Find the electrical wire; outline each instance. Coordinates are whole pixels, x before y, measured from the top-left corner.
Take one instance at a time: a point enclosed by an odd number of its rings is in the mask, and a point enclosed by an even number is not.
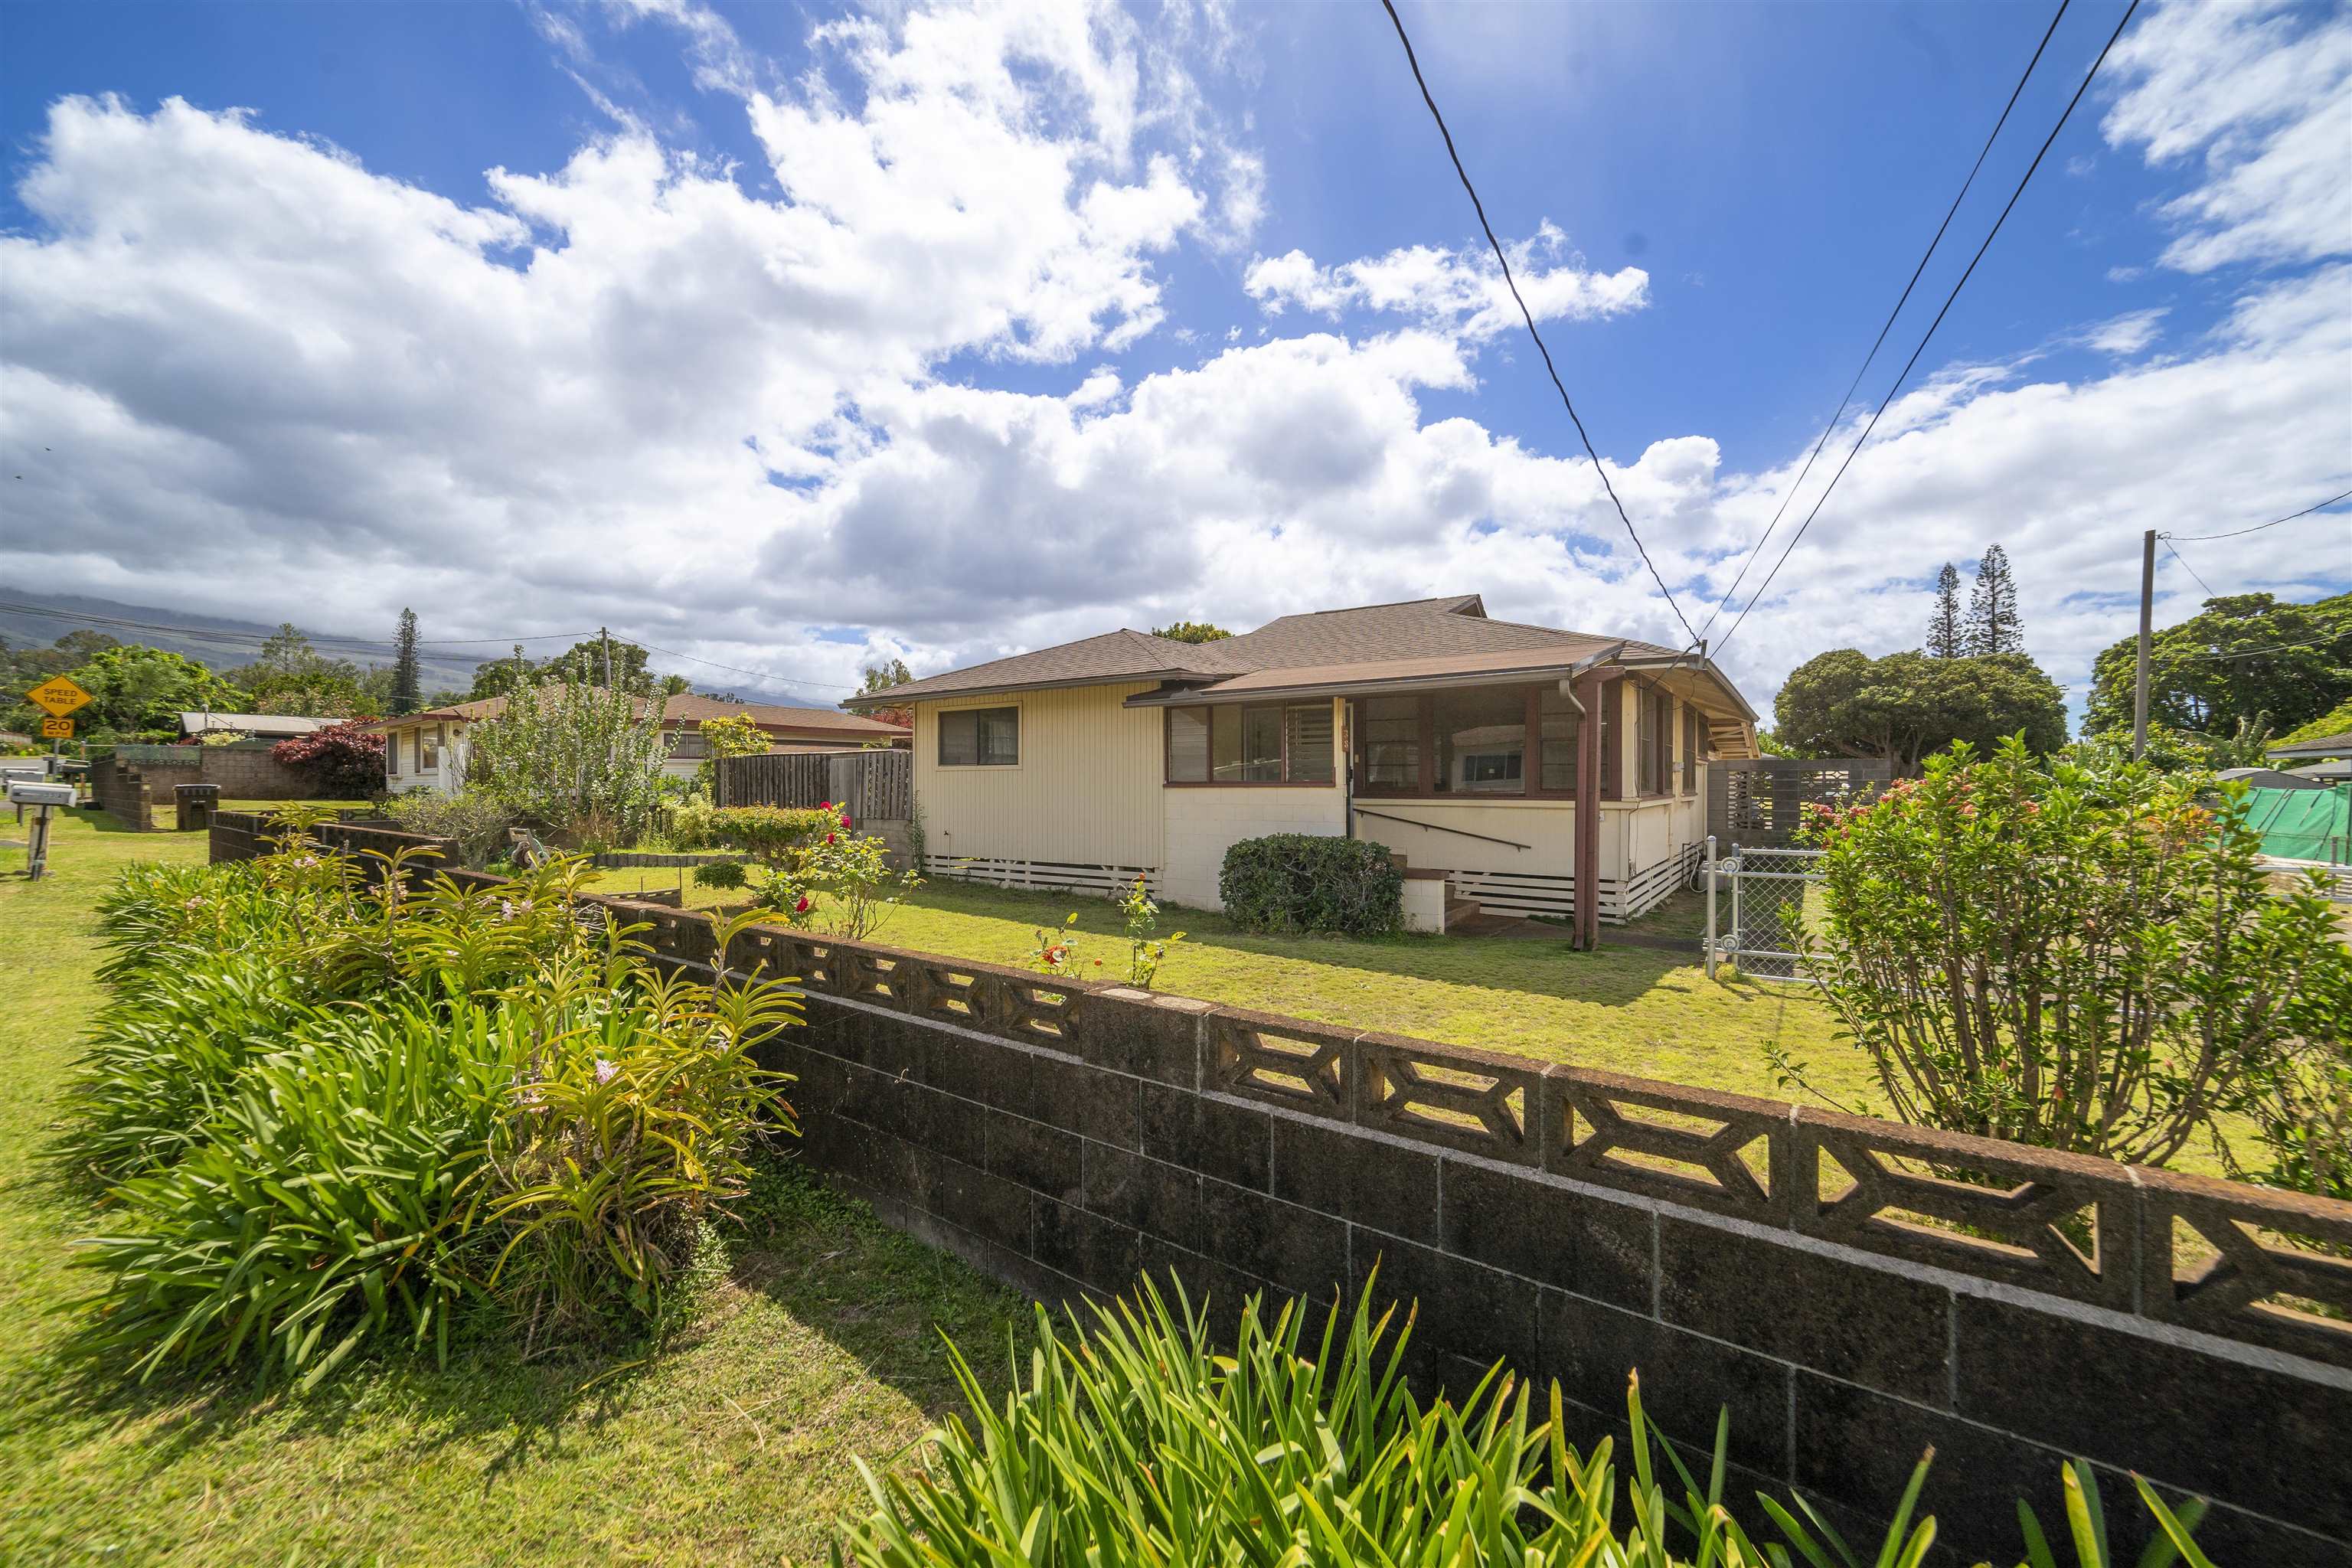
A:
[[[1423,77],[1415,52],[1392,0],[1381,2],[1403,47],[1414,81],[1439,131],[1460,182],[1470,198],[1482,228],[1499,264],[1507,287],[1520,309],[1527,328],[1607,494],[1643,561],[1695,647],[1700,640],[1649,554],[1608,477],[1606,469],[1576,410],[1516,282],[1507,257],[1463,163],[1443,116]]]
[[[1919,280],[1976,178],[2072,1],[2062,0],[1955,197],[1852,381],[1798,475],[1783,495],[1775,514],[1748,553],[1737,576],[1698,632],[1702,639],[1733,598],[1803,484]]]
[[[1741,612],[1715,650],[1728,643],[1765,594],[1908,377],[1952,306],[2000,230],[2118,39],[2136,13],[2139,0],[2132,0],[1986,236],[1901,372],[1767,577]]]
[[[2298,512],[2244,529],[2204,536],[2161,535],[2166,539],[2181,539],[2189,542],[2210,541],[2240,536],[2273,527],[2318,512],[2347,499],[2352,499],[2352,490],[2347,490]]]
[[[2216,593],[2173,546],[2168,536],[2159,535],[2160,542],[2164,542],[2166,549],[2200,585],[2210,598],[2219,596]]]
[[[770,680],[780,684],[803,686],[816,689],[856,691],[857,688],[843,683],[821,683],[778,676],[769,671],[735,667],[644,643],[637,643],[650,653],[657,653],[715,668]]]

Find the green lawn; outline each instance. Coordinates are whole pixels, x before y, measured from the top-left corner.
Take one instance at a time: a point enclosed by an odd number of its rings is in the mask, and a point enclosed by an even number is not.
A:
[[[1188,933],[1160,971],[1158,988],[1205,999],[1693,1085],[1787,1099],[1764,1055],[1777,1042],[1813,1066],[1816,1078],[1849,1106],[1868,1103],[1872,1083],[1862,1054],[1836,1041],[1832,1016],[1803,986],[1706,977],[1697,952],[1705,914],[1703,894],[1678,894],[1633,930],[1688,940],[1675,952],[1614,942],[1606,927],[1601,952],[1576,952],[1567,940],[1406,936],[1379,940],[1250,936],[1220,916],[1195,910],[1165,910],[1160,926]],[[1035,931],[1076,912],[1086,973],[1124,973],[1123,917],[1106,899],[1069,893],[1029,893],[939,879],[920,887],[873,939],[908,949],[1018,964],[1036,947]],[[655,869],[610,872],[600,891],[676,888],[676,872]],[[686,882],[688,903],[705,907],[742,896],[697,888]]]
[[[821,1559],[832,1520],[862,1497],[851,1456],[887,1461],[957,1403],[937,1331],[983,1354],[1027,1319],[1017,1297],[787,1174],[759,1193],[746,1226],[712,1249],[700,1309],[678,1341],[641,1369],[625,1366],[638,1352],[518,1362],[510,1345],[492,1338],[458,1345],[446,1372],[406,1361],[366,1363],[302,1402],[255,1394],[235,1380],[122,1388],[109,1368],[77,1369],[65,1353],[69,1324],[50,1310],[84,1289],[66,1263],[72,1240],[100,1220],[45,1174],[39,1158],[51,1104],[95,997],[91,899],[118,869],[137,858],[201,859],[203,835],[131,834],[97,813],[71,813],[56,833],[49,880],[26,884],[21,850],[0,850],[0,964],[13,1004],[7,1071],[0,1079],[0,1563],[751,1563]]]

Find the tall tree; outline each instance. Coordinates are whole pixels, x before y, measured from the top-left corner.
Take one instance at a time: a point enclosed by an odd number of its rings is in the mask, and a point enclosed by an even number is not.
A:
[[[1959,575],[1955,565],[1948,562],[1943,564],[1937,578],[1936,604],[1932,613],[1926,646],[1930,656],[1945,658],[1964,657],[1967,651],[1966,630],[1958,594]]]
[[[1850,647],[1822,654],[1791,672],[1776,700],[1775,735],[1797,755],[1883,757],[1899,773],[1912,773],[1924,757],[1965,739],[1984,752],[2004,736],[2022,731],[2030,752],[2046,753],[2066,743],[2063,695],[2032,660],[2021,653],[1938,659],[1917,651],[1897,652],[1874,660]]]
[[[1989,546],[1979,563],[1977,579],[1969,608],[1966,653],[1972,657],[2024,653],[2024,641],[2015,584],[2004,549],[1997,542]]]
[[[418,711],[422,700],[417,618],[413,608],[404,607],[400,615],[395,638],[395,654],[390,699],[391,711],[396,715]]]
[[[382,710],[365,689],[366,673],[349,660],[326,658],[316,650],[306,635],[289,623],[284,623],[265,641],[253,662],[227,672],[226,679],[248,693],[247,712],[347,720]]]
[[[2306,604],[2282,604],[2266,592],[2213,597],[2190,619],[2156,631],[2151,640],[2149,712],[2151,722],[2205,736],[2229,737],[2240,721],[2264,715],[2281,733],[2298,730],[2352,697],[2352,593]],[[2127,635],[2099,653],[2094,664],[2094,686],[2085,709],[2085,733],[2128,731],[2133,721],[2137,637]]]
[[[866,667],[863,669],[860,695],[868,695],[909,683],[915,679],[903,660],[894,658],[886,663]],[[868,710],[868,716],[885,722],[911,726],[913,722],[912,708],[892,707]]]

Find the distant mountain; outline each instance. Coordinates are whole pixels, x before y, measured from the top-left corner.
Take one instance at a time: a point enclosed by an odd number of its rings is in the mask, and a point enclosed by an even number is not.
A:
[[[70,631],[85,628],[103,632],[125,643],[140,643],[177,652],[222,673],[250,662],[278,625],[97,598],[39,593],[0,582],[0,635],[12,647],[47,647]],[[477,665],[506,656],[507,648],[487,645],[458,658],[425,649],[420,656],[421,686],[426,696],[444,689],[470,690]],[[390,640],[351,637],[297,623],[322,657],[348,659],[362,668],[392,664],[395,654]],[[830,707],[822,696],[748,678],[721,686],[698,681],[692,689],[699,694],[730,700],[808,707]],[[535,657],[555,651],[555,645],[540,643]],[[657,661],[656,673],[668,673]]]
[[[69,632],[84,628],[103,632],[125,643],[140,643],[181,654],[223,672],[250,662],[278,624],[240,620],[90,597],[41,594],[0,583],[0,634],[14,647],[47,647]],[[348,659],[362,668],[393,663],[394,653],[390,640],[350,637],[297,623],[323,657]],[[496,657],[499,650],[485,647],[479,658],[456,658],[426,653],[420,658],[421,686],[427,694],[445,689],[470,689],[476,665]]]

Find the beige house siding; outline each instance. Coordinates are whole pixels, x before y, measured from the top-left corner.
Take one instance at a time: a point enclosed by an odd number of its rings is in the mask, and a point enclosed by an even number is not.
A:
[[[947,862],[992,860],[1158,869],[1163,865],[1161,728],[1159,711],[1121,708],[1126,697],[1152,689],[1150,681],[951,699],[915,704],[914,787],[929,855]],[[938,757],[939,714],[957,709],[1008,707],[1020,709],[1019,761],[1015,766],[940,767]]]

